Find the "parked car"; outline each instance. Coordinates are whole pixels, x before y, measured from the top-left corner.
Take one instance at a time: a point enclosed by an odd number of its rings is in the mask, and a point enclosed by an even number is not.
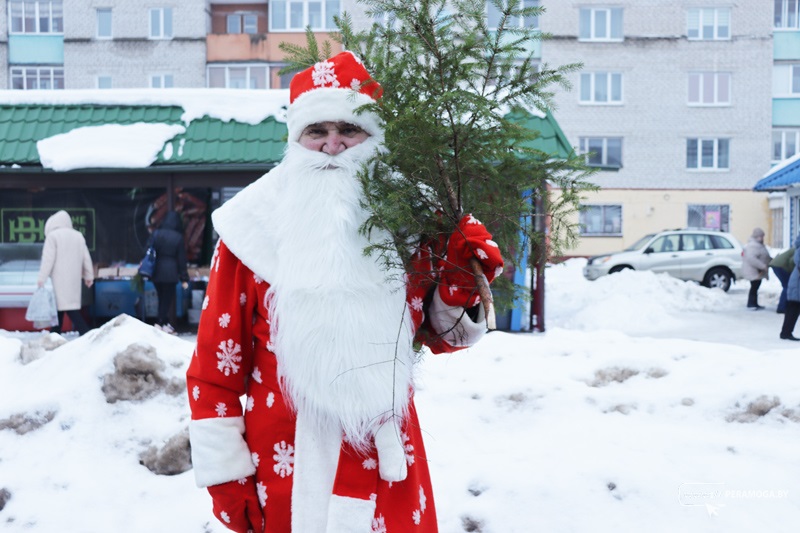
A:
[[[718,287],[727,292],[735,279],[741,277],[742,256],[742,247],[738,240],[729,233],[699,229],[682,229],[665,231],[644,236],[630,247],[620,252],[600,255],[589,258],[583,272],[586,279],[594,280],[602,276],[628,269],[637,270],[647,270],[659,273],[667,273],[679,279],[698,282],[707,287]]]

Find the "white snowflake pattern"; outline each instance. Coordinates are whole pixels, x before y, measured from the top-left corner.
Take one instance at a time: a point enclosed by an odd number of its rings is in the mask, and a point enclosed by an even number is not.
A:
[[[284,441],[279,442],[281,443],[276,443],[273,448],[276,453],[272,456],[275,461],[274,471],[283,478],[292,474],[293,470],[294,456],[293,458],[294,449],[292,445],[288,444]]]
[[[206,295],[202,303],[202,310],[204,310],[208,307],[209,303],[209,297],[210,296]]]
[[[323,61],[315,64],[312,71],[312,79],[315,86],[326,87],[324,86],[328,85],[337,89],[340,85],[334,70],[334,66],[333,62],[327,61]]]
[[[415,525],[419,525],[421,521],[421,513],[419,509],[413,511],[412,516],[413,521]]]
[[[231,315],[227,313],[223,313],[219,318],[218,320],[219,324],[222,328],[227,328],[230,323],[231,319]]]
[[[256,452],[252,452],[251,455],[251,459],[255,467],[258,467],[260,462],[260,457],[258,453]]]
[[[477,248],[475,252],[479,259],[488,259],[488,255],[483,249],[479,248]]]
[[[192,390],[192,394],[193,398],[195,401],[199,399],[200,394],[200,390],[199,386],[195,385]]]
[[[246,410],[249,412],[253,410],[255,402],[253,397],[252,396],[248,396],[246,402]]]
[[[266,404],[269,409],[273,406],[275,400],[275,396],[273,392],[269,392],[266,399]]]
[[[484,242],[488,245],[492,247],[497,248],[499,247],[497,243],[495,241],[488,239]]]
[[[405,453],[406,457],[406,461],[409,466],[413,465],[415,460],[414,451],[414,446],[409,442],[410,438],[407,433],[402,433],[401,435],[404,445]]]
[[[267,487],[263,483],[259,482],[256,485],[259,501],[262,508],[265,507],[267,498],[268,498],[267,493]]]
[[[419,490],[420,509],[424,513],[426,509],[426,503],[427,499],[422,485],[420,485]]]
[[[458,291],[458,287],[451,285],[448,288],[450,296],[451,295]]]
[[[481,222],[471,214],[469,214],[468,217],[467,224],[481,224]]]
[[[253,274],[253,277],[254,281],[257,285],[263,283],[264,279],[255,274]]]
[[[218,347],[221,350],[216,354],[219,360],[217,366],[219,371],[223,372],[227,376],[238,373],[240,367],[240,363],[242,359],[241,352],[241,346],[233,341],[232,339],[228,339],[228,341],[221,341]]]
[[[361,87],[361,84],[357,78],[353,78],[351,82],[350,87],[353,91],[359,91]]]
[[[226,523],[228,524],[232,521],[227,513],[228,512],[222,511],[220,514],[221,519]]]
[[[223,417],[226,415],[227,411],[227,407],[225,403],[221,402],[220,402],[216,404],[215,409],[216,412],[218,417]]]
[[[496,277],[500,276],[503,272],[503,268],[502,266],[498,266],[495,270],[495,277]]]
[[[247,301],[247,297],[245,293],[243,292],[242,291],[239,298],[240,306],[244,306],[245,305]]]
[[[377,461],[373,458],[368,458],[363,461],[362,465],[365,470],[375,470],[377,467]]]
[[[242,478],[238,480],[237,481],[238,484],[243,486],[247,484],[247,478]]]
[[[263,383],[260,369],[258,367],[254,367],[252,374],[252,379],[256,382],[260,384]]]
[[[414,297],[411,301],[411,308],[416,311],[422,311],[423,307],[423,299],[419,297]]]
[[[382,515],[378,515],[378,517],[372,519],[372,533],[386,533],[386,529],[385,520]]]

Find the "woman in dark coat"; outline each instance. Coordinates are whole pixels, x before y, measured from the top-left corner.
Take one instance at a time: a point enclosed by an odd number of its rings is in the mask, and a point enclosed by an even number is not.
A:
[[[153,245],[156,252],[156,262],[152,281],[156,289],[158,304],[158,316],[155,324],[157,328],[170,333],[174,333],[174,328],[169,324],[168,315],[174,300],[176,291],[175,283],[182,281],[184,289],[188,287],[188,276],[186,256],[181,219],[177,212],[169,211],[159,227],[151,236],[147,246]]]

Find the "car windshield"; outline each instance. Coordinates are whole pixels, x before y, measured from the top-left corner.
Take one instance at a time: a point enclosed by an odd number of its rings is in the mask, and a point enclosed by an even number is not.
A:
[[[640,249],[644,247],[644,245],[656,234],[648,234],[641,238],[623,251],[635,251]]]

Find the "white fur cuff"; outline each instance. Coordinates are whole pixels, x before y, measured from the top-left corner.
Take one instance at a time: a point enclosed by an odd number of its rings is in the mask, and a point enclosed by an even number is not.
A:
[[[442,300],[438,290],[436,289],[428,312],[431,324],[435,332],[442,336],[443,340],[453,347],[468,347],[479,341],[486,334],[485,312],[482,306],[479,306],[478,322],[473,322],[463,307],[446,305]]]
[[[407,468],[405,451],[400,430],[394,422],[388,421],[383,424],[375,434],[374,440],[378,456],[379,475],[385,481],[392,482],[396,482],[405,480],[407,476]]]
[[[244,478],[255,474],[255,467],[252,462],[250,451],[243,437],[244,429],[244,422],[243,417],[225,417],[194,420],[190,421],[189,428],[192,460],[197,487],[206,487]]]
[[[367,104],[374,103],[373,99],[362,93],[350,89],[325,87],[312,90],[302,94],[289,106],[287,119],[288,137],[289,141],[298,141],[301,133],[310,124],[332,121],[336,122],[342,121],[357,125],[363,129],[372,136],[383,136],[382,124],[378,116],[370,112],[356,113],[356,109]]]
[[[371,500],[366,500],[344,496],[332,495],[330,502],[326,532],[329,533],[368,533],[372,531],[372,521],[374,517],[376,507],[376,503]]]

